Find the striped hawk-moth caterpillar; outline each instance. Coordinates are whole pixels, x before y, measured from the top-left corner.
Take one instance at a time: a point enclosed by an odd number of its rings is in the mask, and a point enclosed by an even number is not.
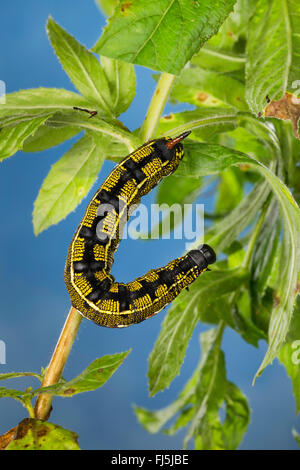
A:
[[[120,242],[124,225],[128,220],[132,211],[140,201],[141,197],[151,191],[162,179],[175,171],[184,155],[183,147],[181,141],[191,133],[187,131],[175,138],[159,138],[145,144],[124,158],[112,171],[90,201],[84,216],[75,233],[69,247],[65,268],[65,283],[70,296],[72,305],[84,316],[101,326],[112,327],[124,327],[138,323],[156,314],[177,297],[181,290],[187,287],[217,259],[211,246],[204,245],[169,263],[164,267],[153,270],[127,284],[116,282],[110,273],[116,251]]]

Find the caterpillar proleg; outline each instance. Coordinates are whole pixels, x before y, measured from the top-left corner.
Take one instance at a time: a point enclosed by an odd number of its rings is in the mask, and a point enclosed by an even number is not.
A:
[[[184,154],[181,141],[191,133],[186,132],[173,139],[169,138],[155,139],[145,144],[123,159],[113,170],[92,198],[70,244],[65,267],[65,283],[70,296],[72,305],[84,316],[101,326],[112,327],[123,327],[138,323],[154,315],[175,299],[182,289],[187,287],[211,264],[215,262],[216,257],[212,248],[207,245],[203,245],[181,257],[172,261],[164,267],[149,271],[148,273],[127,284],[116,282],[110,273],[116,251],[120,242],[124,225],[130,216],[132,208],[140,202],[140,198],[151,191],[163,177],[168,176],[176,170]]]

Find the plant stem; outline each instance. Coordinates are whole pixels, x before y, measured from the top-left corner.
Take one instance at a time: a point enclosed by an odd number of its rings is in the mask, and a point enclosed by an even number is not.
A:
[[[74,307],[71,307],[55,349],[46,372],[42,385],[44,387],[57,383],[61,378],[63,370],[71,349],[78,330],[82,319],[82,317]],[[53,397],[51,394],[40,394],[35,405],[35,418],[43,420],[47,420],[50,414]]]
[[[159,123],[160,118],[166,103],[174,81],[176,77],[174,75],[166,73],[162,73],[158,82],[157,86],[153,95],[147,112],[146,117],[140,131],[140,136],[143,142],[147,141],[153,137],[155,133]]]

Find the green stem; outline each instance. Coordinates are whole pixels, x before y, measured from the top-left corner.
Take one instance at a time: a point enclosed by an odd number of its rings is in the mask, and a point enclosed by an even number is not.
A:
[[[154,136],[159,123],[160,118],[163,111],[171,90],[173,84],[176,77],[174,75],[166,73],[162,73],[159,80],[156,88],[151,100],[146,116],[145,120],[141,128],[140,132],[140,136],[143,142],[150,140]]]
[[[35,418],[35,414],[34,409],[32,405],[31,400],[30,398],[26,399],[23,399],[22,402],[23,405],[27,410],[30,418]]]

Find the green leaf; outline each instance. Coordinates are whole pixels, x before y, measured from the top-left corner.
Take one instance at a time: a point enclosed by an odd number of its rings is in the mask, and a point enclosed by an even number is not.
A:
[[[29,136],[33,135],[40,126],[48,119],[51,114],[50,112],[39,115],[29,115],[21,118],[17,117],[2,119],[0,123],[0,161],[13,155],[18,151],[22,149],[23,143]]]
[[[233,8],[235,0],[221,1],[214,3],[210,0],[196,1],[192,3],[188,0],[154,0],[150,2],[143,0],[135,0],[135,2],[128,2],[123,0],[117,6],[102,35],[94,47],[94,51],[106,56],[124,60],[128,62],[145,66],[149,68],[174,74],[178,74],[194,53],[198,51],[209,38],[214,35]]]
[[[192,437],[195,437],[196,448],[207,449],[236,449],[241,441],[249,423],[250,410],[246,398],[237,387],[226,379],[224,356],[220,349],[220,345],[223,331],[223,325],[218,328],[207,331],[200,336],[202,348],[202,354],[201,359],[192,376],[175,401],[165,408],[155,411],[151,411],[139,407],[135,407],[136,416],[143,427],[151,433],[155,433],[161,430],[165,424],[177,415],[175,422],[167,429],[163,429],[164,433],[171,435],[192,421],[185,443]],[[224,404],[226,409],[226,415],[223,425],[220,421],[219,410]]]
[[[48,88],[39,88],[33,89],[22,90],[6,95],[6,103],[0,106],[0,122],[4,116],[25,115],[25,116],[49,112],[68,111],[72,110],[74,106],[85,108],[91,107],[91,103],[76,93],[62,89]]]
[[[34,205],[33,219],[34,233],[37,235],[53,224],[56,224],[74,210],[80,202],[86,195],[96,180],[104,160],[106,151],[111,140],[106,136],[86,134],[74,144],[60,160],[54,164],[44,181]]]
[[[253,285],[252,290],[253,298],[256,295],[263,295],[267,287],[269,278],[271,276],[272,270],[274,264],[278,246],[281,226],[279,218],[279,210],[277,201],[274,199],[269,206],[265,216],[264,221],[256,241],[251,262],[251,281]]]
[[[275,290],[275,305],[271,315],[268,334],[269,340],[268,350],[258,371],[255,378],[260,375],[267,365],[271,363],[277,355],[285,339],[288,332],[292,316],[295,300],[298,293],[297,285],[297,281],[300,269],[300,213],[299,208],[285,185],[269,170],[265,167],[260,168],[271,186],[273,191],[279,202],[283,219],[284,230],[283,233],[281,259],[280,257],[278,272],[280,273]]]
[[[244,154],[235,150],[216,144],[195,142],[188,140],[184,144],[185,156],[176,171],[177,176],[189,176],[195,177],[204,176],[210,174],[218,173],[234,165],[243,165],[255,162]]]
[[[26,392],[18,390],[12,389],[8,389],[4,387],[0,387],[0,398],[4,398],[7,397],[16,399],[20,401],[21,400],[23,395],[27,393]]]
[[[175,173],[164,179],[159,186],[156,196],[156,203],[161,204],[165,203],[171,206],[174,204],[188,204],[193,202],[197,195],[201,187],[202,178],[186,177],[177,177]]]
[[[224,214],[230,211],[239,204],[242,199],[243,195],[243,181],[241,175],[242,174],[235,169],[237,168],[228,168],[222,172],[218,189],[217,199],[216,204],[216,214]]]
[[[42,381],[43,378],[41,374],[39,374],[32,372],[10,372],[12,373],[8,373],[0,374],[0,380],[5,380],[13,378],[26,377],[26,376],[33,377],[34,377]]]
[[[198,450],[236,449],[240,443],[248,427],[250,412],[246,397],[241,392],[237,387],[226,379],[225,361],[223,352],[220,349],[220,335],[223,331],[220,327],[216,330],[209,330],[201,335],[202,355],[200,371],[198,381],[195,388],[196,401],[194,407],[194,416],[186,437],[184,442],[185,448],[189,440],[193,437],[195,438],[195,448]],[[223,426],[220,420],[219,414],[219,410],[224,401],[226,408],[226,415]]]
[[[222,73],[226,73],[241,69],[245,66],[246,60],[244,54],[236,53],[229,51],[223,50],[217,47],[210,46],[210,40],[205,46],[200,49],[199,53],[192,57],[191,64],[198,65],[203,68],[217,72]]]
[[[267,94],[270,100],[278,100],[284,95],[285,91],[293,91],[293,82],[299,78],[300,64],[299,58],[300,40],[299,34],[300,24],[300,6],[298,0],[284,0],[279,2],[275,0],[259,0],[249,26],[249,33],[247,45],[246,86],[246,98],[251,109],[254,113],[263,112],[267,104],[266,98]]]
[[[175,300],[164,319],[161,331],[152,351],[149,358],[149,368],[148,372],[149,386],[151,396],[155,395],[158,391],[164,390],[176,376],[179,372],[185,356],[185,352],[194,329],[202,314],[206,309],[210,303],[212,303],[219,297],[238,288],[248,275],[244,271],[239,269],[231,271],[217,271],[205,273],[194,283],[189,287],[189,292],[185,291]]]
[[[206,153],[211,145],[207,145],[203,151],[204,155],[201,159],[201,169],[199,159],[195,159],[195,153],[192,154],[192,158],[186,158],[182,165],[178,169],[185,175],[197,176],[203,174],[203,167],[207,172],[209,165],[211,173],[225,167],[242,163],[247,164],[261,173],[267,181],[279,203],[284,225],[284,231],[282,245],[283,246],[279,268],[280,275],[276,288],[276,305],[272,312],[269,329],[269,347],[264,359],[256,375],[260,375],[264,368],[273,361],[285,339],[289,326],[297,293],[297,278],[300,268],[300,213],[299,208],[288,189],[280,179],[268,168],[259,162],[242,154],[235,153],[231,155],[224,151],[224,157],[220,149],[218,161]],[[241,210],[241,206],[246,201],[252,217],[254,208],[253,203],[256,193],[249,205],[249,195],[228,217],[225,230],[224,227],[224,219],[220,224],[216,224],[206,238],[207,242],[213,246],[217,251],[229,245],[224,236],[224,230],[228,231],[231,242],[235,240],[232,229],[242,231],[241,218],[237,226],[237,212]],[[195,144],[195,152],[198,145],[200,151],[204,144]]]
[[[247,28],[249,19],[255,9],[256,0],[238,0],[234,7],[234,11],[230,14],[221,27],[218,33],[211,38],[199,52],[192,59],[192,63],[195,63],[206,69],[214,70],[220,72],[228,72],[238,70],[243,68],[245,64],[244,45],[247,35]]]
[[[245,197],[243,199],[239,205],[220,221],[215,224],[206,232],[205,241],[213,246],[216,251],[222,252],[234,242],[240,233],[252,223],[270,193],[268,182],[263,182],[254,186],[251,192]],[[199,244],[198,240],[195,244]]]
[[[113,13],[116,6],[119,2],[119,0],[95,0],[100,9],[108,16],[111,16]]]
[[[55,114],[52,118],[48,120],[48,124],[54,127],[62,127],[69,126],[74,127],[76,126],[82,129],[90,130],[94,133],[101,133],[104,137],[109,136],[112,143],[112,148],[114,143],[118,143],[116,150],[118,157],[122,152],[124,157],[127,155],[128,151],[131,152],[141,145],[140,139],[133,134],[121,127],[119,122],[115,120],[105,121],[98,116],[95,116],[91,119],[82,115],[83,113],[66,112],[64,113],[60,112]],[[113,147],[111,151],[115,151]],[[113,156],[116,153],[112,153]]]
[[[156,433],[160,431],[164,425],[178,413],[193,401],[195,385],[197,380],[198,374],[198,367],[194,373],[191,379],[188,381],[183,390],[179,395],[177,399],[170,405],[162,409],[155,411],[150,411],[142,407],[134,406],[134,411],[140,424],[150,433]],[[168,430],[168,434],[174,433],[180,426],[181,428],[181,423],[177,423],[179,424],[171,430]]]
[[[39,152],[58,145],[73,137],[79,133],[81,129],[74,127],[54,128],[49,126],[46,121],[45,125],[40,126],[34,135],[27,138],[23,145],[23,152]]]
[[[210,95],[218,100],[217,102],[231,106],[243,111],[248,109],[244,96],[245,94],[244,84],[228,75],[205,70],[204,68],[196,67],[191,67],[183,70],[181,74],[176,80],[171,92],[171,99],[190,103],[197,106],[207,104],[207,100]],[[213,97],[210,102],[214,105]]]
[[[113,374],[121,365],[131,350],[122,353],[118,353],[101,357],[92,362],[80,375],[69,381],[40,388],[34,391],[33,394],[42,393],[48,393],[61,396],[68,397],[75,395],[75,394],[95,390],[105,384]]]
[[[101,60],[101,64],[109,85],[110,91],[110,106],[113,111],[114,115],[118,116],[127,110],[131,103],[135,95],[136,89],[136,77],[133,65],[120,60],[110,59],[102,55]]]
[[[294,397],[295,397],[297,414],[300,410],[300,366],[299,368],[300,360],[300,297],[298,296],[295,309],[293,315],[289,332],[287,337],[287,341],[281,348],[278,357],[280,362],[285,366],[287,374],[288,374],[292,382]]]
[[[5,449],[8,450],[80,450],[77,440],[78,436],[73,432],[51,423],[45,421],[27,418],[22,421],[18,425],[14,436]]]
[[[224,448],[229,450],[233,449],[237,449],[243,438],[247,430],[250,420],[250,410],[247,399],[237,386],[230,382],[228,382],[225,398],[226,414],[225,420],[222,429],[222,437],[224,444]]]
[[[245,153],[250,156],[256,159],[258,155],[261,163],[268,164],[272,159],[272,155],[274,152],[272,147],[266,143],[265,139],[260,141],[259,138],[258,131],[256,134],[252,133],[244,127],[238,127],[238,128],[225,134],[220,135],[218,140],[220,144],[234,149],[241,152]]]
[[[89,100],[97,105],[104,114],[111,116],[112,112],[110,105],[110,92],[108,82],[97,58],[75,39],[62,28],[50,17],[47,24],[47,32],[52,45],[63,67],[78,90]]]
[[[162,220],[152,227],[150,233],[144,233],[140,234],[140,239],[150,239],[154,237],[158,238],[166,233],[164,232],[170,233],[178,224],[182,222],[182,217],[176,217],[177,209],[181,207],[181,213],[185,217],[190,209],[185,207],[185,204],[191,204],[196,198],[198,196],[201,189],[201,178],[185,177],[178,178],[175,173],[166,178],[160,183],[156,196],[156,203],[160,206],[158,209],[162,215]],[[172,205],[174,209],[174,216],[171,217],[172,209]],[[164,216],[164,209],[167,208],[166,214]]]
[[[157,137],[164,134],[167,135],[176,136],[187,130],[193,131],[192,137],[199,140],[207,140],[217,133],[225,132],[233,130],[237,126],[236,115],[236,110],[229,108],[205,108],[204,107],[191,111],[186,111],[179,113],[170,114],[161,118],[158,129],[156,133]],[[185,143],[185,148],[186,150],[188,140]]]

